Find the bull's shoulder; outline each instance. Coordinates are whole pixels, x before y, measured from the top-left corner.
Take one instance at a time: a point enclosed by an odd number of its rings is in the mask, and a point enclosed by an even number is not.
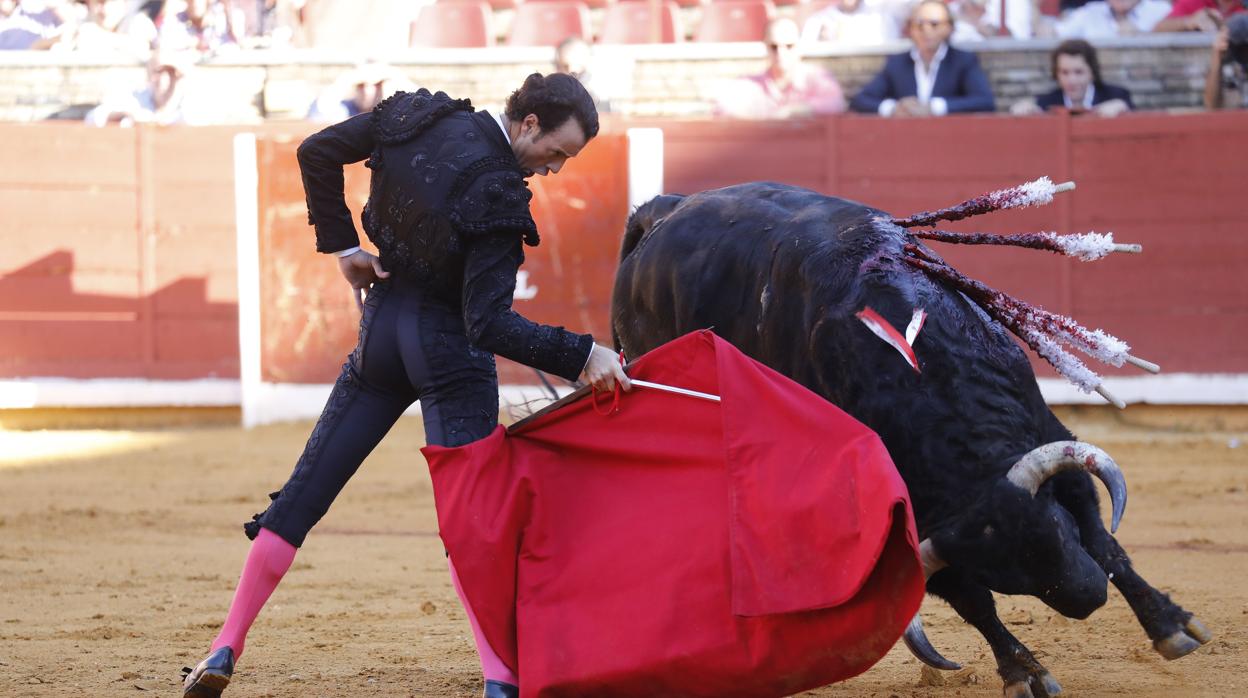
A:
[[[702,192],[686,198],[684,205],[698,208],[700,214],[714,213],[737,220],[765,221],[769,223],[797,223],[804,226],[841,228],[888,214],[854,200],[825,194],[801,187],[776,182],[764,181],[740,184]]]

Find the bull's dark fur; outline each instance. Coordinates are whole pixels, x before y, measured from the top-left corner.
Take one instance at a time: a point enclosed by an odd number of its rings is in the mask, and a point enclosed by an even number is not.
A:
[[[1108,572],[1154,642],[1180,632],[1191,615],[1143,581],[1102,523],[1093,479],[1081,472],[1061,473],[1046,483],[1034,498],[1002,477],[1019,457],[1045,443],[1074,439],[1043,401],[1028,359],[1006,331],[961,294],[937,283],[901,260],[903,243],[922,244],[902,229],[886,222],[891,216],[864,205],[774,183],[752,183],[683,197],[662,195],[636,210],[627,226],[613,300],[613,330],[618,345],[632,358],[687,332],[708,327],[750,355],[833,402],[879,433],[909,487],[921,537],[929,537],[949,567],[930,578],[928,590],[947,601],[990,642],[1006,686],[1044,696],[1059,689],[1055,681],[998,619],[990,592],[1034,595],[1064,615],[1083,619],[1105,602]],[[923,372],[917,374],[898,353],[868,331],[854,313],[870,305],[898,329],[905,329],[914,308],[924,308],[930,316],[913,346]]]

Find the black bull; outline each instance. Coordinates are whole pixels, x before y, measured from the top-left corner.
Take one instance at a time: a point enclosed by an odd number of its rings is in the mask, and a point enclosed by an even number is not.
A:
[[[943,598],[990,642],[1008,696],[1045,696],[1061,691],[1056,681],[999,620],[991,593],[1034,595],[1063,615],[1083,619],[1106,602],[1107,578],[1122,592],[1159,653],[1169,658],[1182,657],[1210,638],[1195,618],[1141,578],[1101,520],[1094,483],[1086,470],[1101,477],[1113,492],[1118,515],[1125,504],[1125,486],[1115,464],[1100,449],[1078,442],[1044,403],[1026,355],[1007,332],[968,299],[903,262],[903,244],[922,244],[878,209],[798,188],[770,183],[752,183],[686,196],[661,196],[640,207],[628,221],[613,298],[612,323],[617,344],[632,358],[695,329],[710,328],[751,356],[838,405],[880,434],[909,489],[925,553],[929,592]],[[925,309],[929,318],[913,344],[922,372],[916,372],[899,354],[865,328],[854,314],[868,305],[898,328],[905,328],[915,308]],[[942,662],[921,636],[907,635],[919,657],[936,666]]]

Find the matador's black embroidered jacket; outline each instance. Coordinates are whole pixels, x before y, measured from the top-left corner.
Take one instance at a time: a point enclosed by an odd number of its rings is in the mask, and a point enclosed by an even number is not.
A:
[[[366,159],[372,174],[369,199],[362,216],[365,233],[378,248],[383,268],[422,285],[435,297],[462,310],[467,337],[476,347],[571,380],[578,378],[592,347],[592,337],[529,321],[511,309],[517,269],[524,259],[522,243],[535,247],[540,239],[529,209],[530,191],[509,145],[491,114],[474,111],[468,100],[457,100],[422,89],[414,93],[399,92],[371,111],[327,128],[305,139],[298,152],[311,225],[315,226],[318,252],[335,252],[360,244],[344,198],[343,165]]]

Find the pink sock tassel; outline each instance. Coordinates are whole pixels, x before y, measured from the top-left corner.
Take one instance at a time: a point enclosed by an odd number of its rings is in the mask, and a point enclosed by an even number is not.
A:
[[[250,548],[225,624],[210,649],[214,652],[225,645],[231,647],[237,660],[243,653],[246,635],[257,616],[293,562],[297,549],[273,532],[262,528]]]
[[[495,653],[484,636],[476,617],[464,594],[459,578],[453,563],[448,557],[448,563],[454,588],[468,617],[481,664],[484,678],[518,686],[520,680],[502,661]]]

